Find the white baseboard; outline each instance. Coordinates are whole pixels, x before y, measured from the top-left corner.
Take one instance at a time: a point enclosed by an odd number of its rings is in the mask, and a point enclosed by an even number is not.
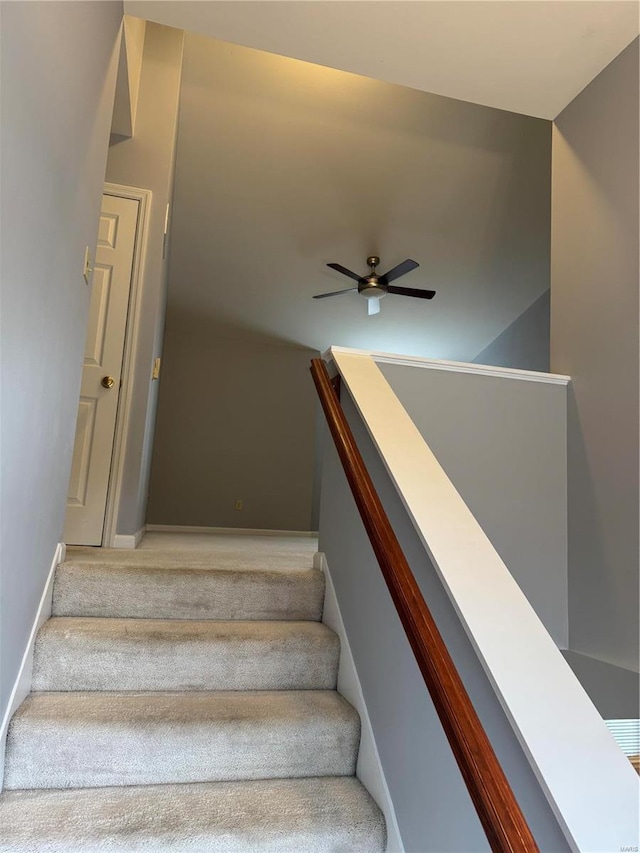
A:
[[[357,710],[361,719],[361,739],[356,772],[357,776],[370,793],[384,814],[387,828],[387,853],[404,853],[404,847],[402,842],[392,801],[389,792],[360,683],[346,633],[334,587],[324,553],[316,553],[314,557],[314,568],[321,570],[325,576],[325,599],[322,621],[337,634],[340,640],[340,652],[338,682],[338,690]]]
[[[251,535],[271,536],[276,537],[298,537],[315,538],[319,535],[317,531],[280,530],[261,529],[195,526],[169,525],[158,524],[146,524],[146,532],[188,533],[199,534]]]
[[[50,618],[52,609],[53,582],[57,565],[65,560],[66,548],[65,543],[58,543],[55,551],[35,618],[23,656],[20,668],[10,695],[9,702],[0,729],[0,791],[2,787],[4,776],[4,761],[7,732],[11,718],[15,712],[30,692],[33,662],[33,655],[36,636],[42,625]]]
[[[131,535],[115,534],[113,538],[113,542],[111,547],[118,549],[136,549],[148,528],[147,527],[143,527],[136,532],[137,533]]]

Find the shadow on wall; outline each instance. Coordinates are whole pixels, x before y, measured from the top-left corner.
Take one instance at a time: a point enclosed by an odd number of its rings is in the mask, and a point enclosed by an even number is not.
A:
[[[568,466],[569,588],[569,649],[607,661],[601,650],[611,646],[637,650],[638,614],[638,561],[629,558],[621,531],[635,528],[637,542],[637,493],[633,492],[634,479],[627,480],[627,493],[621,487],[619,498],[613,506],[602,501],[598,493],[599,471],[609,454],[597,456],[590,446],[576,398],[577,390],[572,382],[568,398]],[[607,565],[607,548],[614,554],[619,583],[612,583],[612,577],[603,570]],[[615,660],[612,655],[608,662],[637,671],[637,659],[631,654],[627,660]],[[616,447],[616,424],[610,424],[611,449]],[[593,619],[594,612],[601,618]],[[626,618],[619,617],[626,612]]]
[[[311,530],[311,509],[314,472],[315,394],[309,371],[310,360],[317,352],[226,325],[223,332],[212,317],[173,306],[168,314],[164,345],[163,372],[153,457],[147,522],[161,524],[295,530]],[[236,501],[242,501],[242,509],[236,510]]]
[[[473,363],[544,372],[550,371],[550,290],[547,290],[491,343],[474,358]]]

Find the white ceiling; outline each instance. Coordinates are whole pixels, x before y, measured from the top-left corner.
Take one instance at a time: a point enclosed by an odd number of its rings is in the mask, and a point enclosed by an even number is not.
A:
[[[125,13],[222,40],[470,102],[551,120],[639,34],[640,4],[635,0],[478,0],[322,0],[208,0],[125,0]]]

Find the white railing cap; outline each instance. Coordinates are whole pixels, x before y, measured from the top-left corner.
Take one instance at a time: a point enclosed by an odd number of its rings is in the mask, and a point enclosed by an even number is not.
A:
[[[418,356],[403,355],[333,346],[323,353],[322,358],[328,362],[334,360],[334,354],[348,354],[372,358],[377,363],[385,363],[405,366],[465,373],[488,376],[551,384],[566,385],[571,381],[571,376],[556,374],[463,362],[435,359]]]

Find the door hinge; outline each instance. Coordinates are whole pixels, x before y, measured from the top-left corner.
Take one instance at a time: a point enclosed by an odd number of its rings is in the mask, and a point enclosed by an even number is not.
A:
[[[170,205],[168,202],[166,206],[163,238],[163,244],[162,255],[163,259],[165,258],[168,238],[169,216],[170,209]]]

